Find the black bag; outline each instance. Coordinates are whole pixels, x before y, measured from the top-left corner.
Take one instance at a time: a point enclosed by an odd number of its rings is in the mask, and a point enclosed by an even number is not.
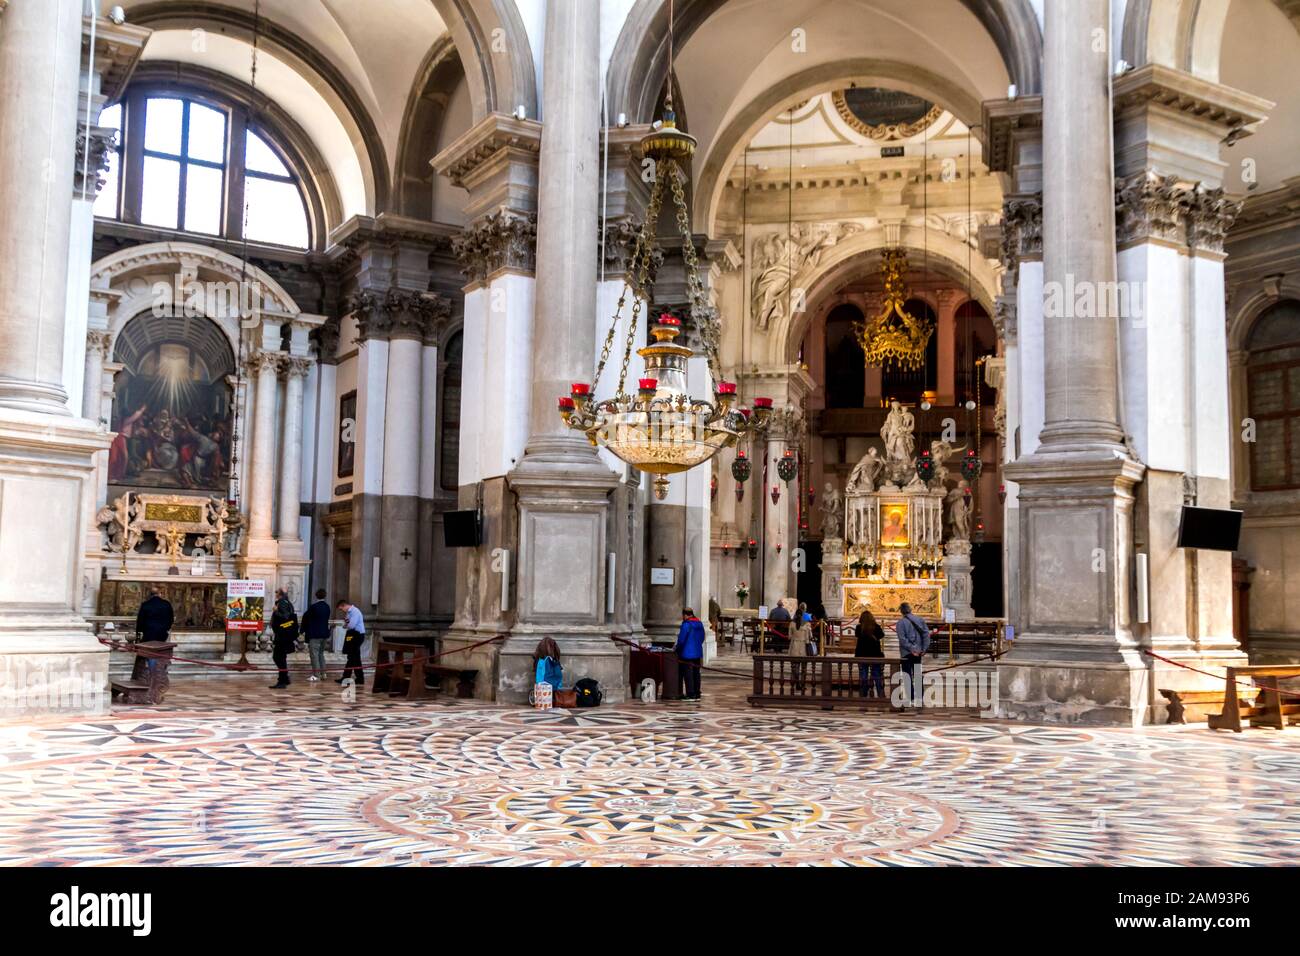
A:
[[[576,707],[594,707],[600,705],[603,695],[596,680],[591,678],[585,678],[576,682],[574,690],[577,696]]]

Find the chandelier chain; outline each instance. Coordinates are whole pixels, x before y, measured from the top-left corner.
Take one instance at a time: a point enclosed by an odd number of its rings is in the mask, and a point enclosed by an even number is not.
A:
[[[705,351],[710,373],[715,382],[722,380],[718,351],[719,339],[718,323],[714,319],[699,276],[698,260],[690,227],[689,214],[685,198],[683,180],[676,163],[670,163],[669,172],[678,228],[682,236],[687,288],[691,308]]]

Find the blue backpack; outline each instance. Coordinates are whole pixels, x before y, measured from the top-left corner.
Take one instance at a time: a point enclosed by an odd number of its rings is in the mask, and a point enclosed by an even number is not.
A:
[[[548,656],[537,660],[535,676],[535,684],[546,683],[551,685],[554,691],[562,688],[562,668],[560,664]]]

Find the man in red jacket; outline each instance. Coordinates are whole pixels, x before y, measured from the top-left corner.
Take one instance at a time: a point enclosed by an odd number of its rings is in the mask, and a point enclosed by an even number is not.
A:
[[[691,608],[683,608],[683,620],[675,647],[679,663],[679,679],[684,688],[682,696],[685,700],[701,700],[700,679],[705,634],[702,623]]]

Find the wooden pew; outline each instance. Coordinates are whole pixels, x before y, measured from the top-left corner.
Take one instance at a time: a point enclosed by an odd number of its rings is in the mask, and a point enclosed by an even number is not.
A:
[[[378,666],[372,686],[372,693],[388,692],[389,696],[404,696],[408,699],[420,699],[426,696],[428,677],[457,679],[457,699],[473,698],[477,670],[451,667],[436,664],[431,661],[432,649],[426,645],[385,641],[380,638],[376,648]],[[382,666],[390,663],[390,655],[392,655],[391,667]]]
[[[1300,714],[1300,697],[1283,691],[1278,685],[1279,679],[1300,677],[1300,665],[1261,665],[1253,666],[1228,667],[1225,679],[1224,704],[1221,714],[1208,716],[1208,726],[1212,729],[1227,729],[1240,733],[1242,729],[1241,718],[1246,717],[1252,727],[1270,727],[1283,730],[1288,716]],[[1238,683],[1241,678],[1253,680],[1259,685],[1259,696],[1253,704],[1245,704],[1239,699],[1240,689]]]
[[[1225,691],[1221,689],[1211,690],[1177,690],[1160,688],[1159,692],[1168,700],[1168,724],[1186,724],[1188,711],[1194,719],[1205,718],[1222,711],[1225,700]],[[1239,706],[1253,706],[1258,695],[1258,688],[1238,687]]]

